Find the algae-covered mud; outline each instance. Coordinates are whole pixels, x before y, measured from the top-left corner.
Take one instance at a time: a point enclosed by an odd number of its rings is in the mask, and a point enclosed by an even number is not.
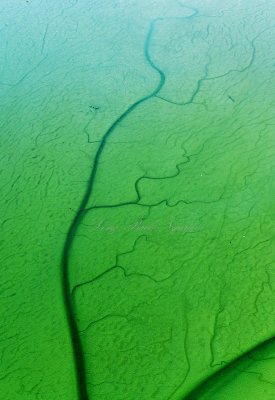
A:
[[[275,399],[275,285],[275,47],[275,5],[273,1],[163,0],[12,0],[2,0],[0,6],[1,209],[0,350],[0,398],[6,400],[268,400]]]

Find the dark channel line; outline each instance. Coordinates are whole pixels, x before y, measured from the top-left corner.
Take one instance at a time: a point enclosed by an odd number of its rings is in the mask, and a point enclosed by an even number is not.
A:
[[[105,133],[97,150],[90,175],[85,192],[79,207],[67,233],[63,249],[62,262],[62,286],[67,320],[70,332],[75,366],[75,369],[79,400],[89,400],[87,387],[86,370],[83,347],[78,329],[76,320],[74,316],[74,307],[70,292],[69,267],[69,258],[74,239],[80,224],[85,214],[85,210],[93,189],[100,159],[108,139],[113,132],[117,127],[137,106],[150,99],[156,96],[163,86],[165,82],[165,75],[153,62],[150,57],[149,52],[150,43],[156,20],[152,20],[147,35],[144,50],[144,54],[147,61],[154,70],[158,72],[160,80],[158,85],[154,91],[149,95],[143,97],[135,102],[123,113],[118,117]]]
[[[67,232],[63,250],[61,263],[62,273],[62,286],[63,298],[68,326],[71,340],[75,369],[76,380],[78,395],[78,400],[89,400],[87,384],[86,367],[82,342],[81,343],[80,334],[74,314],[74,306],[71,294],[69,274],[69,264],[70,252],[78,229],[85,215],[87,205],[92,193],[99,164],[100,158],[107,143],[108,139],[123,120],[141,104],[157,96],[165,82],[165,75],[163,71],[155,65],[151,58],[149,51],[152,37],[156,23],[162,21],[172,19],[190,19],[198,14],[198,10],[192,9],[193,13],[191,15],[179,17],[166,17],[153,19],[150,24],[146,37],[144,48],[144,55],[146,60],[150,67],[158,73],[159,77],[159,82],[155,90],[148,95],[141,98],[128,107],[113,123],[104,134],[101,140],[96,153],[87,184],[85,192],[75,215]],[[185,8],[190,8],[183,5],[180,5]]]
[[[200,396],[208,389],[214,384],[217,379],[225,376],[226,374],[235,369],[237,370],[238,365],[244,361],[245,361],[255,353],[264,350],[268,347],[274,345],[275,341],[275,334],[270,337],[252,347],[247,351],[226,364],[225,366],[217,370],[212,374],[202,380],[184,396],[182,400],[199,400]]]

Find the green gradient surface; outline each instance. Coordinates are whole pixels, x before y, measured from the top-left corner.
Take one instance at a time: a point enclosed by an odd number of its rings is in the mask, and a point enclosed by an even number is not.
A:
[[[0,9],[1,198],[0,365],[0,399],[7,400],[255,400],[275,399],[274,311],[275,301],[275,135],[275,87],[274,74],[275,6],[272,1],[214,1],[192,0],[187,3],[176,1],[77,0],[71,1],[1,1]]]

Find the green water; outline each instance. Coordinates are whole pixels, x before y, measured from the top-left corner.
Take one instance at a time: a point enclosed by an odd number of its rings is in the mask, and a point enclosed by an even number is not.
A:
[[[1,165],[0,400],[271,400],[275,399],[275,316],[275,179],[275,80],[275,5],[273,1],[244,1],[191,0],[187,3],[169,0],[48,0],[2,0],[0,6],[0,50]]]

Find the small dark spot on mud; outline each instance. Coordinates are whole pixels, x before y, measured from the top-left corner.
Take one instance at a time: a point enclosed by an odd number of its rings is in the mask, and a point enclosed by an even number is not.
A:
[[[91,105],[89,106],[90,110],[99,110],[99,108],[100,107]]]

